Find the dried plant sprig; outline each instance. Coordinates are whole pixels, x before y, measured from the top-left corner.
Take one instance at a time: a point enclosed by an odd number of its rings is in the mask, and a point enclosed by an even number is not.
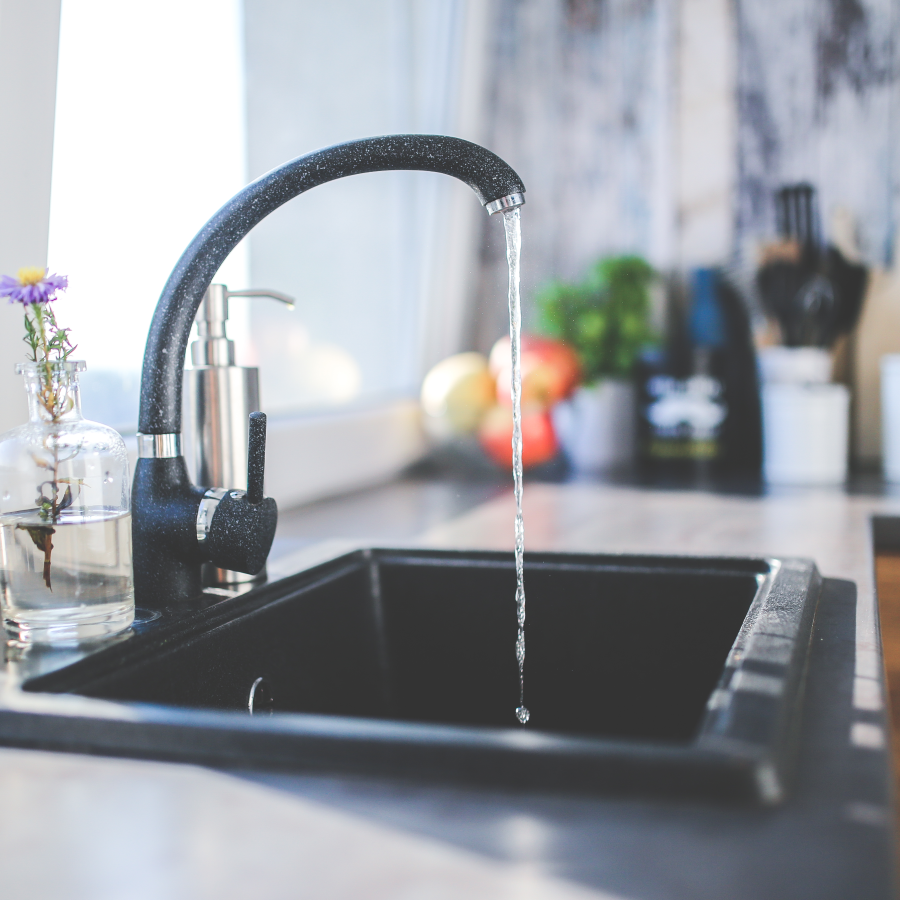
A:
[[[77,346],[72,344],[69,336],[71,329],[59,327],[52,308],[48,306],[35,305],[25,312],[25,325],[26,335],[24,339],[31,352],[30,359],[35,362],[52,361],[66,361]]]
[[[43,368],[37,398],[53,423],[58,423],[63,415],[75,407],[67,380],[54,373],[54,364],[66,361],[76,348],[70,340],[70,329],[59,327],[50,302],[56,299],[57,293],[68,287],[68,277],[49,273],[47,269],[31,267],[19,269],[15,278],[0,275],[0,297],[8,297],[10,301],[24,306],[25,342],[30,352],[29,359]],[[51,477],[38,486],[37,507],[39,517],[48,524],[37,525],[19,524],[15,526],[26,531],[39,551],[44,554],[43,579],[47,589],[52,590],[51,574],[52,536],[61,513],[73,503],[72,479],[59,479],[59,452],[54,440],[51,452],[53,463],[45,466],[51,470]],[[81,486],[78,482],[74,487],[78,492]]]

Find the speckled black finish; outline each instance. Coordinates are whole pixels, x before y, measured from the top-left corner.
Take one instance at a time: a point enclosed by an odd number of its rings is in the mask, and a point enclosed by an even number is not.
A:
[[[263,498],[257,503],[251,503],[247,495],[242,492],[231,492],[220,501],[208,533],[205,546],[208,561],[219,567],[255,575],[259,573],[264,566],[274,538],[277,522],[277,506],[273,498]]]
[[[249,413],[248,461],[248,482],[247,499],[254,504],[260,503],[264,496],[264,479],[267,417],[264,413],[257,411]]]
[[[272,498],[263,498],[255,504],[241,491],[229,493],[220,501],[203,544],[198,543],[196,532],[197,514],[205,489],[191,486],[183,456],[170,459],[138,459],[135,473],[133,507],[141,513],[133,516],[133,547],[136,600],[141,605],[155,607],[162,602],[179,601],[202,592],[201,565],[207,562],[231,570],[257,574],[264,565],[273,541],[277,522],[277,506]]]
[[[432,171],[454,176],[470,186],[483,204],[526,189],[515,172],[501,159],[483,147],[458,138],[436,135],[396,135],[364,139],[340,144],[296,158],[254,181],[225,204],[198,233],[178,262],[168,280],[156,308],[145,351],[141,390],[139,431],[147,435],[181,432],[182,391],[182,369],[192,324],[203,295],[222,263],[243,237],[267,215],[292,198],[316,186],[350,175],[389,170]]]
[[[202,592],[201,567],[205,560],[196,537],[196,517],[205,490],[191,485],[184,457],[167,459],[138,459],[135,471],[132,499],[132,544],[136,602],[143,606],[155,606],[161,599],[174,600],[190,597]]]
[[[455,176],[470,186],[484,204],[524,190],[521,180],[508,165],[484,147],[456,138],[432,135],[396,135],[359,140],[337,145],[295,159],[261,177],[236,195],[212,217],[187,248],[167,281],[152,320],[143,362],[139,430],[143,434],[181,433],[183,364],[193,322],[205,291],[228,254],[257,223],[288,200],[320,184],[354,174],[393,170],[433,171]],[[202,591],[200,564],[210,561],[222,568],[256,574],[263,567],[273,539],[277,518],[276,502],[261,495],[265,440],[265,419],[251,420],[249,496],[228,494],[216,510],[206,542],[201,546],[196,537],[196,519],[204,489],[191,486],[183,459],[141,459],[136,466],[133,493],[133,537],[136,602],[152,607],[192,596]]]

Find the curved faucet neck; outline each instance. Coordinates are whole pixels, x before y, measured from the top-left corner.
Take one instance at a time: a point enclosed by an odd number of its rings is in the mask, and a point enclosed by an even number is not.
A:
[[[290,161],[254,181],[223,206],[198,233],[176,265],[163,290],[152,321],[145,352],[142,376],[139,425],[141,434],[175,434],[181,432],[182,408],[182,370],[193,321],[208,286],[229,253],[256,224],[290,199],[314,187],[342,177],[371,172],[397,170],[432,171],[454,176],[469,185],[490,213],[523,204],[524,187],[516,172],[497,156],[479,145],[461,139],[437,135],[397,135],[356,140],[320,150]]]

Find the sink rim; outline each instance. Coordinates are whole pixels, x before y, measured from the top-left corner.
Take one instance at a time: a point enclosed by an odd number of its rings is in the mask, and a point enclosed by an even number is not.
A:
[[[76,663],[24,681],[22,689],[41,701],[80,700],[85,710],[103,708],[103,713],[37,713],[21,702],[0,706],[0,743],[248,766],[369,773],[607,792],[659,792],[776,803],[786,796],[793,768],[811,630],[822,579],[811,560],[578,553],[528,553],[526,566],[600,566],[615,571],[728,572],[757,575],[758,588],[710,700],[697,739],[686,745],[569,735],[541,731],[301,713],[277,713],[264,718],[244,713],[45,694],[72,686],[72,677],[81,676],[81,690],[92,674],[151,657],[176,634],[184,642],[295,592],[310,589],[370,562],[414,560],[417,564],[513,566],[511,554],[505,552],[363,547],[228,600],[202,598],[171,608],[131,639],[99,650]],[[678,784],[662,785],[661,770]]]

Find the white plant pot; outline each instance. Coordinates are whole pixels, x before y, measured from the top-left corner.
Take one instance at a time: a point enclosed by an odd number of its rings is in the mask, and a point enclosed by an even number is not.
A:
[[[847,476],[848,455],[849,391],[844,385],[816,383],[808,384],[775,383],[762,385],[762,403],[764,440],[764,474],[767,482],[775,484],[810,485],[833,485],[843,483]]]
[[[615,379],[605,379],[593,385],[579,387],[571,399],[557,404],[552,410],[552,419],[557,438],[575,471],[586,473],[598,473],[627,464],[633,459],[635,440],[635,391],[632,382]]]

